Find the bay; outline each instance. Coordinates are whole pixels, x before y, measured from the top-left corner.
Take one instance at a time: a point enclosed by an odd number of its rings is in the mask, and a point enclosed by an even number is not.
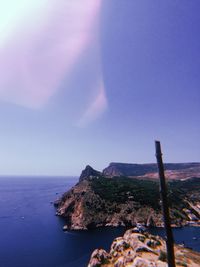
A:
[[[55,209],[52,202],[78,182],[78,177],[0,177],[0,267],[72,267],[86,267],[93,249],[101,247],[108,250],[114,238],[121,235],[125,232],[125,228],[101,228],[88,231],[79,231],[63,232],[62,228],[65,223],[63,219],[55,216]],[[184,241],[186,245],[200,252],[200,229],[195,227],[184,227],[186,228],[174,229],[174,233],[176,242],[180,243]],[[151,229],[154,234],[164,235],[163,229]]]

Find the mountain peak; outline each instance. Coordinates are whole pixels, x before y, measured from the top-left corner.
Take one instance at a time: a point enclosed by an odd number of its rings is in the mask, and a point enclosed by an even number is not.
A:
[[[96,177],[101,176],[101,172],[98,171],[94,169],[89,165],[88,164],[82,172],[80,176],[79,181],[84,181],[82,180],[88,179],[94,176]]]

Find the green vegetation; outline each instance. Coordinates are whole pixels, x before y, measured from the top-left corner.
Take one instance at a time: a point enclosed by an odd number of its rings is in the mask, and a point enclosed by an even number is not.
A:
[[[200,178],[194,178],[183,181],[172,181],[168,183],[169,199],[170,197],[171,203],[176,203],[184,199],[182,198],[184,197],[188,198],[189,196],[190,200],[196,201],[194,200],[199,200],[200,184]]]
[[[102,258],[101,265],[98,266],[100,266],[105,265],[110,263],[110,261],[106,258]]]
[[[111,179],[102,177],[102,178],[92,180],[92,188],[96,194],[98,194],[101,198],[111,202],[124,203],[131,200],[138,202],[141,206],[145,206],[145,205],[153,207],[155,209],[159,209],[160,207],[158,199],[159,199],[159,186],[157,182],[144,180],[135,179],[131,179],[126,177],[115,177]]]
[[[100,198],[110,202],[120,203],[125,203],[128,201],[133,201],[138,203],[138,208],[142,206],[149,206],[156,210],[160,210],[160,202],[159,185],[158,181],[146,180],[135,179],[124,177],[120,177],[106,178],[102,177],[100,178],[91,180],[91,184],[92,188],[96,194],[100,196]],[[172,217],[177,218],[184,219],[188,218],[182,210],[187,205],[183,200],[189,198],[193,200],[199,198],[200,186],[200,179],[194,179],[196,178],[184,181],[170,181],[168,184],[168,194],[169,204],[172,209],[173,207]]]
[[[130,248],[130,244],[126,242],[124,242],[123,246],[125,250]]]
[[[141,242],[145,243],[144,242],[146,238],[144,235],[140,235],[142,236],[138,236],[138,238]]]
[[[147,242],[147,246],[151,247],[152,248],[156,248],[156,247],[161,245],[161,242],[158,240],[150,240]]]
[[[189,219],[188,218],[185,213],[180,211],[181,210],[174,209],[171,211],[171,215],[173,219],[174,217],[180,219],[185,220]],[[182,203],[180,203],[180,206],[182,206]]]
[[[161,250],[160,253],[158,260],[165,262],[167,261],[167,256],[166,252]]]
[[[176,264],[181,266],[186,267],[188,266],[187,263],[178,261],[177,263],[176,261]]]
[[[151,239],[155,241],[157,246],[160,246],[161,244],[161,242],[157,239],[160,237],[155,236],[151,236]]]

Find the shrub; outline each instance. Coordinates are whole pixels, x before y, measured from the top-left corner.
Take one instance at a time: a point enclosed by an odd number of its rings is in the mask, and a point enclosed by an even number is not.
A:
[[[151,247],[152,248],[156,248],[156,247],[161,245],[161,242],[158,240],[150,240],[147,242],[147,246]]]
[[[123,246],[125,250],[129,248],[130,248],[130,244],[125,242],[123,245]]]
[[[164,262],[168,261],[167,260],[167,256],[166,252],[161,250],[160,253],[159,258],[158,259]]]
[[[176,261],[176,264],[181,266],[185,267],[189,266],[184,262],[182,262],[178,261],[177,263]]]
[[[142,236],[138,236],[138,238],[141,242],[145,243],[144,242],[146,238],[147,237],[140,235]]]

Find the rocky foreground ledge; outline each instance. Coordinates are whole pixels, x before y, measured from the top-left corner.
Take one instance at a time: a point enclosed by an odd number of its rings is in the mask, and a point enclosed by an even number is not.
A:
[[[127,230],[123,237],[119,237],[114,240],[112,244],[109,253],[102,249],[96,249],[92,254],[89,262],[88,267],[153,267],[167,267],[166,248],[165,241],[160,237],[152,235],[148,233],[138,233],[136,229]],[[176,267],[196,267],[200,266],[200,253],[191,250],[180,245],[175,245],[174,250],[175,248]]]
[[[157,181],[153,180],[137,178],[129,178],[124,176],[108,178],[102,173],[95,170],[91,166],[86,166],[81,175],[78,183],[54,203],[57,208],[57,215],[63,217],[66,222],[63,230],[85,230],[98,227],[111,226],[119,226],[134,227],[139,223],[148,227],[153,226],[159,227],[163,226],[162,214],[160,204],[159,185]],[[190,224],[200,225],[200,178],[193,178],[182,181],[171,181],[168,186],[169,190],[170,213],[173,225],[178,227]]]

